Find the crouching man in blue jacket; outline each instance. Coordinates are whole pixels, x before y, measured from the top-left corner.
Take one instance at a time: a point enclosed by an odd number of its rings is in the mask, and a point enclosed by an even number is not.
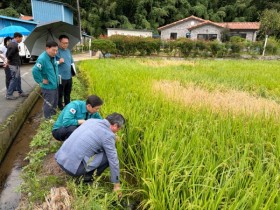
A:
[[[98,177],[105,170],[109,165],[111,174],[111,180],[114,184],[114,191],[116,192],[120,190],[120,173],[118,156],[116,146],[115,147],[116,139],[115,133],[121,129],[125,122],[124,117],[120,114],[116,113],[112,113],[104,119],[90,119],[86,121],[73,132],[60,148],[55,155],[56,162],[69,175],[77,177],[82,176],[91,178],[95,170]]]

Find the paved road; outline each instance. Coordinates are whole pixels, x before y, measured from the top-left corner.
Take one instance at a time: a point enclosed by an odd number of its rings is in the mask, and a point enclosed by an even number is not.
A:
[[[14,100],[6,100],[5,97],[6,92],[5,81],[5,74],[4,70],[1,66],[0,69],[0,124],[4,122],[8,117],[10,115],[16,110],[19,105],[23,102],[24,98],[19,97],[18,99]],[[21,74],[22,80],[21,78],[22,87],[23,91],[28,93],[32,91],[37,85],[34,80],[32,74],[32,68],[34,64],[35,63],[32,63],[28,64],[23,64],[21,67]],[[90,57],[88,52],[83,54],[78,54],[73,56],[74,60],[74,61],[78,61],[88,59],[95,59],[98,57]],[[19,93],[15,92],[14,92],[15,97]]]
[[[11,115],[22,102],[23,102],[24,98],[19,97],[18,99],[14,100],[6,100],[5,96],[6,92],[5,79],[5,74],[4,70],[1,66],[0,69],[0,124],[7,119],[9,115]],[[21,79],[22,87],[23,91],[28,93],[32,91],[32,90],[36,85],[36,84],[32,76],[32,71],[31,73],[32,66],[35,64],[23,64],[21,67],[21,73],[22,81]],[[18,96],[18,92],[14,92],[15,97],[17,94]]]

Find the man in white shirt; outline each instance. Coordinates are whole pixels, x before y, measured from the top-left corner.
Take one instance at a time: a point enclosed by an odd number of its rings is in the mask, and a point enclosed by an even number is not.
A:
[[[11,42],[12,38],[10,37],[6,37],[4,40],[4,44],[0,46],[0,57],[3,61],[4,65],[3,66],[5,71],[6,79],[6,88],[8,89],[10,83],[11,77],[11,73],[8,65],[7,64],[7,60],[6,56],[7,48],[8,44]]]

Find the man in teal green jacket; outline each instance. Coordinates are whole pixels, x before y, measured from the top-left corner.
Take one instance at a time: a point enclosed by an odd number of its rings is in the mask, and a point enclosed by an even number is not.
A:
[[[38,58],[32,70],[33,76],[35,81],[40,85],[42,93],[44,100],[43,108],[44,116],[46,119],[51,118],[51,116],[56,114],[56,110],[58,102],[58,87],[59,83],[58,70],[58,65],[55,59],[55,56],[58,50],[58,45],[56,42],[52,41],[48,41],[46,44],[46,51],[41,54]]]
[[[102,99],[95,95],[92,95],[88,97],[86,101],[82,101],[78,100],[70,102],[62,111],[59,116],[53,127],[52,133],[54,138],[60,141],[65,141],[72,133],[77,127],[86,121],[86,120],[91,118],[102,119],[101,115],[98,112],[101,107],[103,103]]]

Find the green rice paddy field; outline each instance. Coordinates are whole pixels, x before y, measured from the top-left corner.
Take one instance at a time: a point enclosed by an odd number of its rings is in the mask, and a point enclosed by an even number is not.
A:
[[[103,116],[113,112],[118,112],[123,114],[127,120],[126,128],[119,133],[120,142],[117,144],[121,167],[123,193],[125,197],[136,202],[141,209],[280,209],[279,191],[280,187],[280,125],[279,121],[280,111],[280,74],[279,61],[211,60],[200,60],[178,61],[154,59],[103,59],[82,62],[79,66],[80,72],[86,80],[88,85],[88,93],[99,95],[104,101],[101,112]]]

